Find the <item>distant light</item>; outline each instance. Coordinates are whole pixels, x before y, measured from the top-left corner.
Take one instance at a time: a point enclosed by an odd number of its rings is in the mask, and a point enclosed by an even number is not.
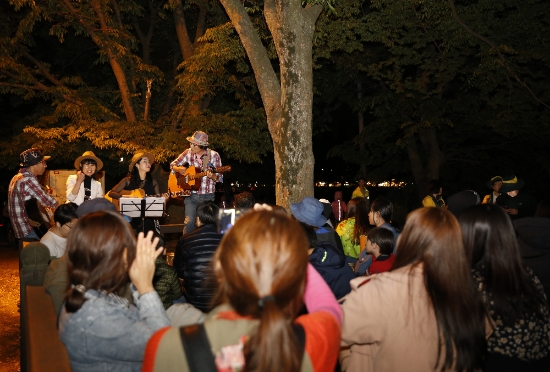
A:
[[[124,160],[124,159],[122,156],[120,159],[120,162],[123,162]]]

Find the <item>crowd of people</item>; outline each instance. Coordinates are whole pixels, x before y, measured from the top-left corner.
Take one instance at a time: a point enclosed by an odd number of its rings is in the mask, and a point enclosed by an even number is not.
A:
[[[525,181],[514,176],[494,177],[487,183],[491,193],[483,199],[469,189],[443,200],[442,184],[437,180],[430,181],[422,207],[410,212],[402,229],[393,222],[393,203],[384,196],[371,200],[363,179],[347,204],[338,190],[333,202],[308,196],[286,208],[256,204],[251,192],[236,195],[230,206],[249,209],[223,234],[218,229],[218,213],[228,205],[214,203],[214,185],[223,178],[213,170],[222,164],[218,153],[210,149],[207,134],[199,131],[187,138],[191,145],[171,165],[173,172],[184,175],[191,166],[204,170],[202,182],[185,200],[185,229],[175,249],[173,266],[166,263],[157,221],[124,218],[99,190],[94,176],[104,163],[89,150],[75,161],[76,174],[67,180],[67,203],[59,205],[39,187],[36,176],[44,172],[47,158],[36,147],[21,154],[21,170],[10,185],[10,214],[19,240],[37,240],[39,233],[28,221],[24,202],[32,197],[44,206],[55,208],[53,225],[41,239],[51,253],[45,284],[59,318],[59,331],[74,371],[453,371],[546,371],[550,365],[550,317],[547,297],[550,287],[548,248],[550,229],[550,204],[547,199],[537,205],[528,194],[521,191]],[[139,151],[129,163],[129,174],[107,194],[115,200],[138,188],[148,195],[159,195],[158,182],[149,176],[155,155]]]

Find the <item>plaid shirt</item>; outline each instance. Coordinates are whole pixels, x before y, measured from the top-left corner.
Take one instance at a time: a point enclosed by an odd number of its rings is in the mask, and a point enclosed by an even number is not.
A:
[[[44,192],[41,187],[35,175],[26,168],[21,168],[18,174],[13,177],[10,183],[8,195],[9,203],[9,213],[13,228],[16,238],[20,239],[32,232],[33,230],[28,220],[25,208],[25,201],[32,199],[37,199],[38,203],[46,207],[54,208],[58,206],[55,199]]]
[[[222,166],[221,159],[217,152],[209,149],[201,156],[192,153],[191,149],[187,149],[174,160],[170,165],[170,170],[175,166],[181,166],[187,163],[191,166],[195,166],[197,173],[202,172],[203,166],[203,159],[207,156],[207,152],[211,152],[210,161],[207,165],[208,167],[213,166],[214,168],[218,168]],[[223,182],[222,174],[217,174],[216,181],[204,176],[201,181],[201,186],[197,194],[210,194],[215,192],[215,186],[216,182]]]

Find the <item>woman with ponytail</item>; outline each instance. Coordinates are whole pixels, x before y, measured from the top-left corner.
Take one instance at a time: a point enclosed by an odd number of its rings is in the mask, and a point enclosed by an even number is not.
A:
[[[464,252],[459,224],[450,212],[437,208],[420,208],[410,214],[398,241],[396,259],[391,271],[375,275],[371,279],[357,278],[352,281],[352,292],[347,296],[343,306],[344,319],[342,333],[342,346],[346,348],[341,353],[342,370],[351,372],[358,371],[388,372],[393,371],[475,371],[481,368],[486,348],[484,314],[483,306],[474,289],[468,261]]]
[[[152,231],[145,238],[141,232],[136,242],[129,224],[117,213],[104,211],[84,215],[73,226],[67,242],[68,275],[70,284],[60,318],[59,326],[61,339],[66,345],[73,371],[140,371],[145,345],[152,334],[157,330],[170,324],[159,296],[154,290],[152,282],[155,269],[155,260],[162,251],[162,247],[157,249],[158,238],[152,239]],[[134,304],[130,304],[123,296],[131,280]]]
[[[190,346],[182,335],[187,333],[188,329],[169,328],[158,332],[149,341],[144,358],[143,371],[260,371],[265,372],[274,371],[334,371],[339,348],[340,334],[341,310],[328,286],[312,266],[308,265],[308,242],[302,228],[296,220],[270,210],[250,211],[239,219],[223,238],[213,258],[214,273],[218,288],[215,302],[218,306],[209,313],[204,324],[206,343],[199,343],[209,356],[200,359],[199,364],[194,363],[192,353],[185,352],[182,345]],[[298,316],[304,304],[308,311],[307,315]]]

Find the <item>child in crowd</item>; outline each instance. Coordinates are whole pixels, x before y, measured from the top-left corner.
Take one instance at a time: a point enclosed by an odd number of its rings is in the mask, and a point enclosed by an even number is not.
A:
[[[372,254],[373,262],[365,274],[368,275],[390,271],[395,261],[395,255],[391,252],[393,252],[394,237],[392,232],[384,228],[379,227],[369,231],[368,238],[365,249],[366,249],[366,253]]]
[[[60,258],[64,254],[66,249],[67,239],[72,227],[77,219],[76,209],[77,205],[73,203],[66,203],[68,204],[63,204],[57,207],[54,213],[54,219],[55,225],[51,227],[45,235],[41,238],[40,242],[49,248],[51,260],[52,259]]]

